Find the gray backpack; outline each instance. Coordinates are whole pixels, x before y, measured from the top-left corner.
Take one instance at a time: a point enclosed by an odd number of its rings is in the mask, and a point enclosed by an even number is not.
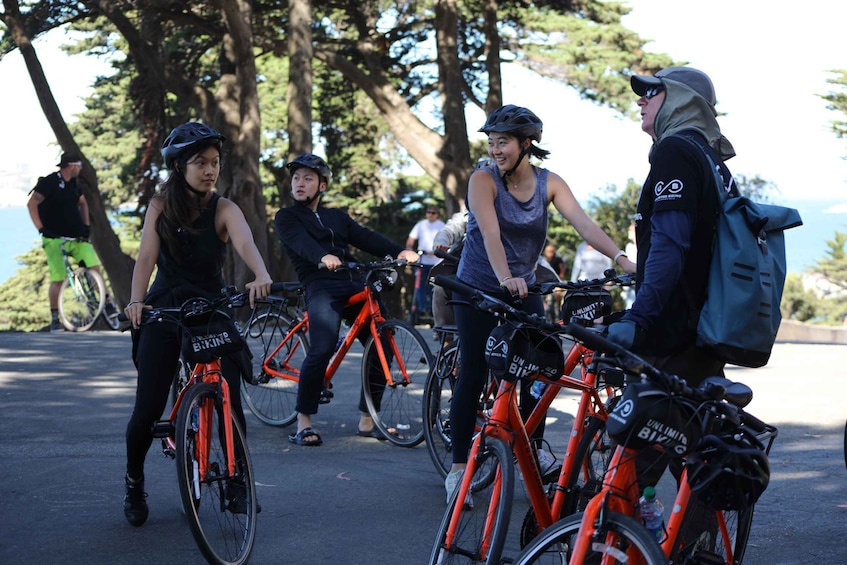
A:
[[[786,264],[784,230],[803,225],[797,209],[754,202],[743,196],[731,196],[726,189],[720,169],[708,150],[692,137],[680,136],[698,146],[705,155],[714,174],[719,203],[719,212],[714,236],[706,299],[699,315],[696,344],[726,363],[748,367],[759,367],[767,365],[781,320],[780,306],[786,275]]]

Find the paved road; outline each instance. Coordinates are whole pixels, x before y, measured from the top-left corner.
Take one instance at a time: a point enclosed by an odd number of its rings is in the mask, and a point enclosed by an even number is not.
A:
[[[0,563],[141,564],[203,563],[181,513],[174,463],[151,448],[146,470],[151,514],[146,526],[136,529],[126,524],[121,511],[124,465],[124,430],[133,399],[135,373],[129,357],[129,335],[116,333],[56,334],[0,333],[0,485]],[[426,561],[444,506],[444,489],[423,445],[408,450],[357,436],[358,357],[349,357],[336,381],[336,398],[313,419],[326,444],[318,448],[294,447],[285,438],[289,430],[267,427],[248,414],[248,437],[263,507],[252,564],[336,564],[412,565]],[[847,346],[778,344],[768,367],[757,370],[731,369],[729,377],[749,383],[757,393],[750,411],[781,428],[772,456],[772,484],[758,505],[746,564],[765,565],[847,562],[843,541],[847,516],[847,478],[842,449],[847,393]],[[566,397],[551,408],[548,437],[560,451],[574,400]],[[525,507],[525,497],[518,487],[511,531],[517,532]]]

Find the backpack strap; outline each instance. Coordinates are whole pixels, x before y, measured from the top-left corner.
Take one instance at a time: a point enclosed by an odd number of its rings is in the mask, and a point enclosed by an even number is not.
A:
[[[682,133],[675,136],[698,148],[706,158],[709,167],[713,174],[715,189],[717,193],[718,203],[716,217],[722,213],[724,203],[729,197],[730,183],[726,182],[721,172],[720,168],[716,163],[707,147],[694,135]],[[681,286],[689,306],[690,315],[689,318],[690,328],[695,330],[698,326],[701,308],[697,306],[692,292],[688,285],[681,278]],[[717,231],[717,221],[713,233],[713,246]]]

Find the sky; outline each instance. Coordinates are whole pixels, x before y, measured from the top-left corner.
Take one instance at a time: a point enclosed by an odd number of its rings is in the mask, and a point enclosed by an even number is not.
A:
[[[847,140],[838,140],[829,127],[833,119],[844,119],[844,115],[826,109],[826,102],[818,96],[834,90],[829,70],[847,68],[847,53],[843,46],[843,24],[847,19],[847,2],[836,0],[810,0],[795,8],[765,0],[628,0],[632,12],[623,23],[649,41],[647,50],[666,53],[708,73],[716,88],[721,129],[739,154],[727,163],[733,172],[750,178],[758,176],[774,184],[778,190],[772,197],[774,203],[796,207],[811,201],[828,203],[832,225],[824,232],[847,231],[847,159]],[[515,65],[505,65],[504,102],[529,107],[545,122],[542,146],[552,152],[545,166],[563,176],[583,205],[601,187],[608,185],[624,186],[630,177],[640,183],[648,172],[647,155],[651,142],[637,121],[622,118],[610,110],[579,100],[573,88],[539,77]],[[34,178],[54,170],[60,151],[42,113],[20,55],[16,51],[0,61],[0,120],[5,132],[0,138],[0,174],[26,165]],[[66,121],[83,110],[82,98],[89,92],[95,74],[109,72],[105,61],[83,56],[66,57],[56,48],[64,39],[59,31],[35,42],[36,48]],[[469,132],[472,138],[485,118],[479,110],[468,109]],[[10,205],[5,200],[0,177],[0,205]]]

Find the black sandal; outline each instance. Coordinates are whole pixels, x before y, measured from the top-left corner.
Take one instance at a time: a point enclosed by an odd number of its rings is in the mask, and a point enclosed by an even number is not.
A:
[[[322,440],[319,434],[309,427],[294,434],[289,435],[288,438],[290,442],[300,446],[319,446],[322,444]],[[313,435],[316,439],[307,440],[305,438]]]

